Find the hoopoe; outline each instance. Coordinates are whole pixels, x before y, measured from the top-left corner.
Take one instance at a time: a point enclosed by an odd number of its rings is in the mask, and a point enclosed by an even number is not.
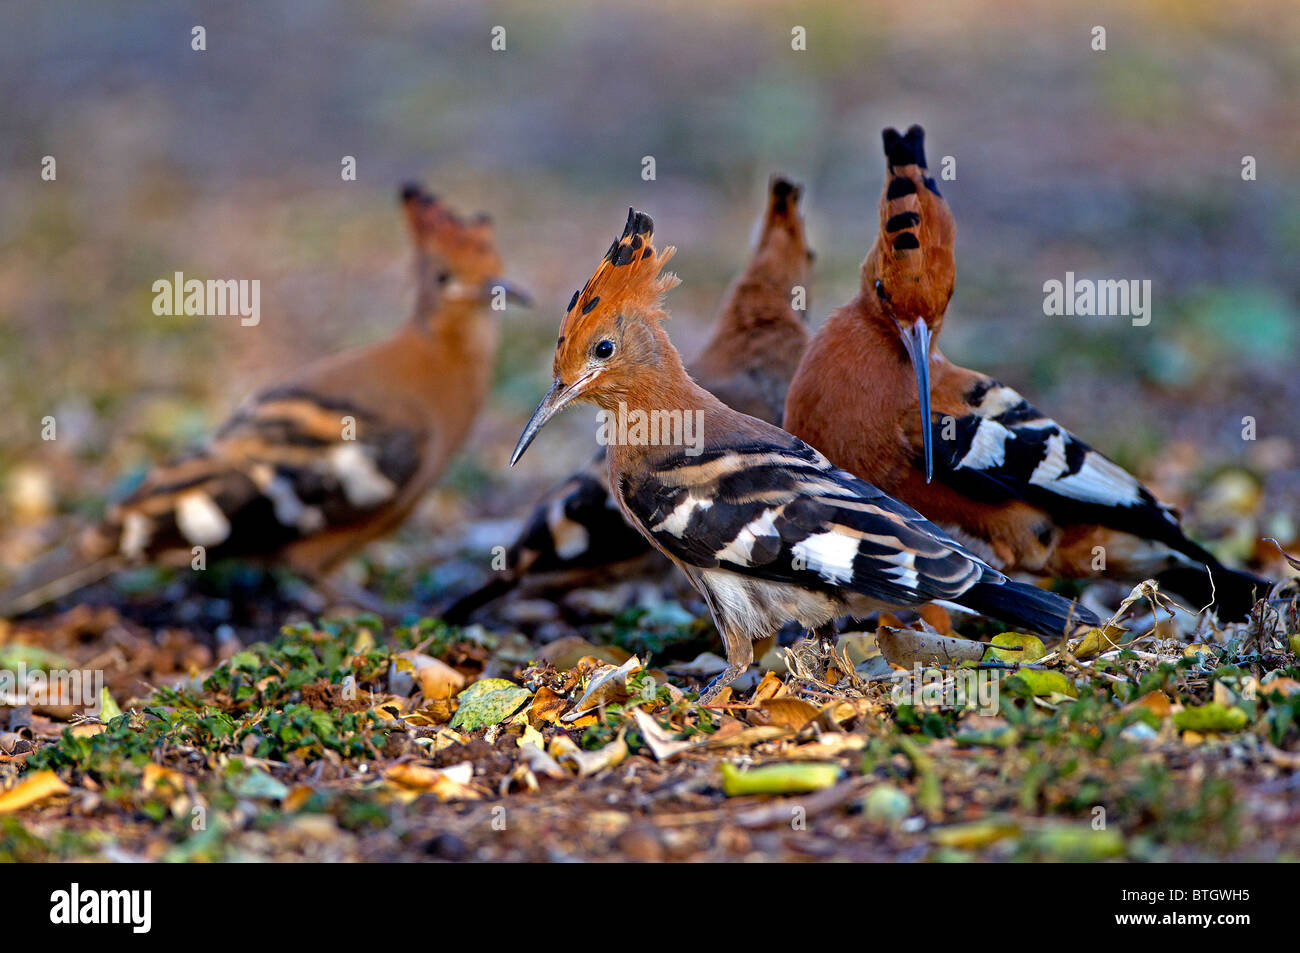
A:
[[[503,266],[487,216],[464,220],[418,186],[407,185],[400,198],[416,251],[417,296],[413,317],[384,341],[317,362],[253,395],[199,448],[175,462],[154,469],[129,497],[112,507],[103,525],[83,534],[73,568],[56,566],[41,575],[54,578],[19,581],[12,596],[0,602],[6,615],[26,611],[136,561],[189,564],[197,546],[208,560],[229,557],[271,559],[322,585],[339,562],[404,521],[459,447],[488,392],[498,334],[489,306],[491,296],[522,298],[502,278]]]
[[[943,600],[1054,636],[1098,622],[1092,614],[1036,587],[1010,581],[909,507],[832,464],[818,451],[776,426],[731,409],[691,379],[663,327],[662,297],[679,279],[661,271],[676,249],[655,250],[651,218],[630,209],[626,227],[564,316],[554,354],[554,382],[523,431],[510,460],[515,464],[548,420],[574,400],[593,403],[607,413],[696,413],[703,439],[697,445],[658,445],[633,437],[607,447],[608,482],[623,516],[686,575],[707,603],[724,642],[728,665],[701,697],[707,701],[749,667],[754,640],[770,636],[791,619],[825,638],[836,617]]]
[[[936,346],[954,284],[954,219],[926,167],[923,129],[914,125],[904,136],[889,128],[882,133],[888,170],[880,204],[880,230],[862,266],[860,293],[827,321],[807,351],[788,395],[784,426],[849,471],[909,503],[998,569],[1069,578],[1087,578],[1099,574],[1131,582],[1151,577],[1201,608],[1213,604],[1225,621],[1243,618],[1271,584],[1253,575],[1226,568],[1183,534],[1176,511],[1160,502],[1137,479],[1030,405],[1017,391],[985,375],[950,363]]]
[[[729,407],[776,425],[782,421],[786,391],[811,336],[806,323],[808,273],[813,259],[799,207],[802,188],[779,174],[771,179],[757,243],[746,266],[726,294],[709,341],[690,366],[691,375]],[[603,449],[589,464],[542,497],[534,507],[518,538],[507,551],[505,568],[483,586],[456,600],[440,614],[453,623],[513,589],[525,576],[544,576],[574,586],[620,567],[639,564],[654,552],[644,537],[624,520],[607,488],[605,455]]]

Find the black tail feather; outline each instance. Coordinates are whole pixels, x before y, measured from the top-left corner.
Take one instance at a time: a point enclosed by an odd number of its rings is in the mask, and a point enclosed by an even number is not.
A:
[[[1257,601],[1266,597],[1274,584],[1266,579],[1244,571],[1234,570],[1214,562],[1209,564],[1209,571],[1203,568],[1182,567],[1161,572],[1155,578],[1161,588],[1177,595],[1186,608],[1196,612],[1209,606],[1221,622],[1237,622],[1245,620]]]
[[[463,625],[475,611],[511,592],[519,581],[519,577],[513,573],[500,573],[486,583],[467,593],[446,602],[434,610],[435,615],[451,625]]]
[[[1000,583],[977,583],[954,602],[965,607],[1008,623],[1054,638],[1071,635],[1081,626],[1099,626],[1102,622],[1089,610],[1060,596],[1028,584],[1008,581]]]

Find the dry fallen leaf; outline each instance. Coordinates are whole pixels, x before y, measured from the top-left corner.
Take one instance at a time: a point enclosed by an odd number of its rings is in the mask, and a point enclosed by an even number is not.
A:
[[[567,779],[572,777],[571,773],[565,770],[552,756],[535,744],[530,743],[520,745],[519,756],[522,763],[533,773],[555,778]]]
[[[572,764],[577,770],[579,776],[585,777],[618,764],[628,756],[628,748],[621,732],[615,740],[595,751],[588,751],[575,747],[559,755],[556,760],[561,764]]]
[[[467,677],[438,658],[430,658],[426,664],[416,664],[416,679],[426,700],[430,701],[447,699],[457,694],[466,687]]]
[[[910,670],[917,664],[924,666],[953,664],[963,661],[978,661],[983,658],[986,648],[985,644],[964,639],[919,632],[907,629],[889,630],[882,626],[877,630],[877,640],[882,652],[889,664]]]
[[[411,791],[432,793],[442,801],[480,799],[481,795],[468,785],[473,776],[473,763],[468,761],[442,769],[408,762],[393,765],[384,772],[384,778],[392,784]]]
[[[951,633],[952,629],[951,617],[946,609],[936,604],[931,603],[920,606],[917,610],[918,615],[939,634],[944,635]]]
[[[14,787],[0,795],[0,815],[12,813],[34,804],[46,798],[67,793],[71,790],[58,776],[55,772],[46,770],[30,775]]]
[[[1126,710],[1130,710],[1136,707],[1144,708],[1160,718],[1168,717],[1173,711],[1173,705],[1168,696],[1160,690],[1150,692],[1126,706]]]
[[[1259,692],[1265,696],[1275,693],[1279,693],[1284,697],[1288,697],[1300,690],[1300,681],[1284,676],[1280,676],[1259,685]]]
[[[150,763],[145,766],[141,781],[141,788],[144,793],[149,794],[156,792],[159,788],[170,788],[176,793],[184,793],[186,777],[183,773],[154,763]]]
[[[568,705],[568,700],[545,685],[539,687],[527,712],[528,721],[534,726],[549,723],[556,723]]]
[[[712,750],[721,748],[738,747],[744,747],[791,736],[793,733],[790,729],[771,725],[752,727],[730,732],[725,735],[720,731],[709,737],[702,747]]]
[[[620,665],[631,655],[624,650],[610,645],[597,646],[578,636],[566,636],[547,644],[538,653],[539,658],[552,664],[556,670],[563,672],[575,668],[580,660],[586,657],[593,657],[612,665]]]
[[[686,750],[695,746],[696,742],[674,739],[672,735],[661,727],[654,718],[639,708],[633,708],[632,714],[638,729],[657,761],[666,761]]]
[[[627,684],[628,677],[642,668],[642,663],[633,655],[618,667],[607,667],[601,670],[591,678],[585,691],[575,704],[571,712],[560,719],[564,723],[572,722],[605,704],[625,700],[630,693]]]
[[[772,672],[767,672],[753,692],[752,697],[752,703],[760,704],[766,700],[788,694],[788,689],[778,676]]]
[[[762,709],[767,716],[769,725],[790,729],[797,732],[819,716],[820,710],[815,706],[805,700],[793,697],[766,698],[761,704]]]

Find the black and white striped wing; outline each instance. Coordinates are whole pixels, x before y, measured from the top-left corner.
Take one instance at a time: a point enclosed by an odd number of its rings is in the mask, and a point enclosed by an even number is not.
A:
[[[1131,474],[1030,405],[1017,391],[985,377],[964,396],[971,413],[949,421],[936,414],[932,424],[936,476],[975,499],[991,502],[1021,500],[1038,505],[1060,521],[1097,523],[1158,538],[1181,535],[1176,512],[1161,503]]]
[[[711,449],[695,457],[680,453],[665,458],[648,473],[623,477],[619,491],[629,512],[665,551],[687,565],[704,569],[721,568],[760,578],[821,590],[847,589],[896,606],[957,597],[978,581],[1000,581],[1003,577],[910,508],[831,464],[821,454],[794,438],[785,447],[758,443]]]
[[[606,457],[603,448],[589,464],[544,496],[535,506],[507,557],[510,567],[521,572],[541,573],[602,567],[644,555],[650,546],[640,532],[628,525],[608,490]]]
[[[298,389],[279,389],[262,393],[240,408],[206,444],[179,460],[153,470],[138,489],[115,508],[112,517],[121,528],[120,549],[128,558],[155,554],[202,545],[215,555],[246,556],[269,554],[297,539],[362,521],[395,500],[417,473],[428,434],[391,424],[359,405]]]

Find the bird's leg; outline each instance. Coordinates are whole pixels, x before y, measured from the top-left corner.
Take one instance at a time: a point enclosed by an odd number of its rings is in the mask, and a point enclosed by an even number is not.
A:
[[[699,698],[699,704],[707,704],[736,679],[746,672],[753,659],[753,643],[745,632],[728,627],[723,629],[722,633],[728,664],[726,669],[712,680],[705,688]]]
[[[698,704],[703,705],[711,703],[716,696],[736,679],[745,672],[747,666],[738,667],[729,665],[726,669],[709,682],[699,695]]]
[[[837,630],[833,619],[821,625],[808,630],[808,636],[817,640],[820,653],[825,659],[825,669],[823,674],[829,674],[835,653],[837,637]]]
[[[838,635],[834,619],[810,630],[810,635],[816,637],[822,650],[829,653],[834,651]]]

